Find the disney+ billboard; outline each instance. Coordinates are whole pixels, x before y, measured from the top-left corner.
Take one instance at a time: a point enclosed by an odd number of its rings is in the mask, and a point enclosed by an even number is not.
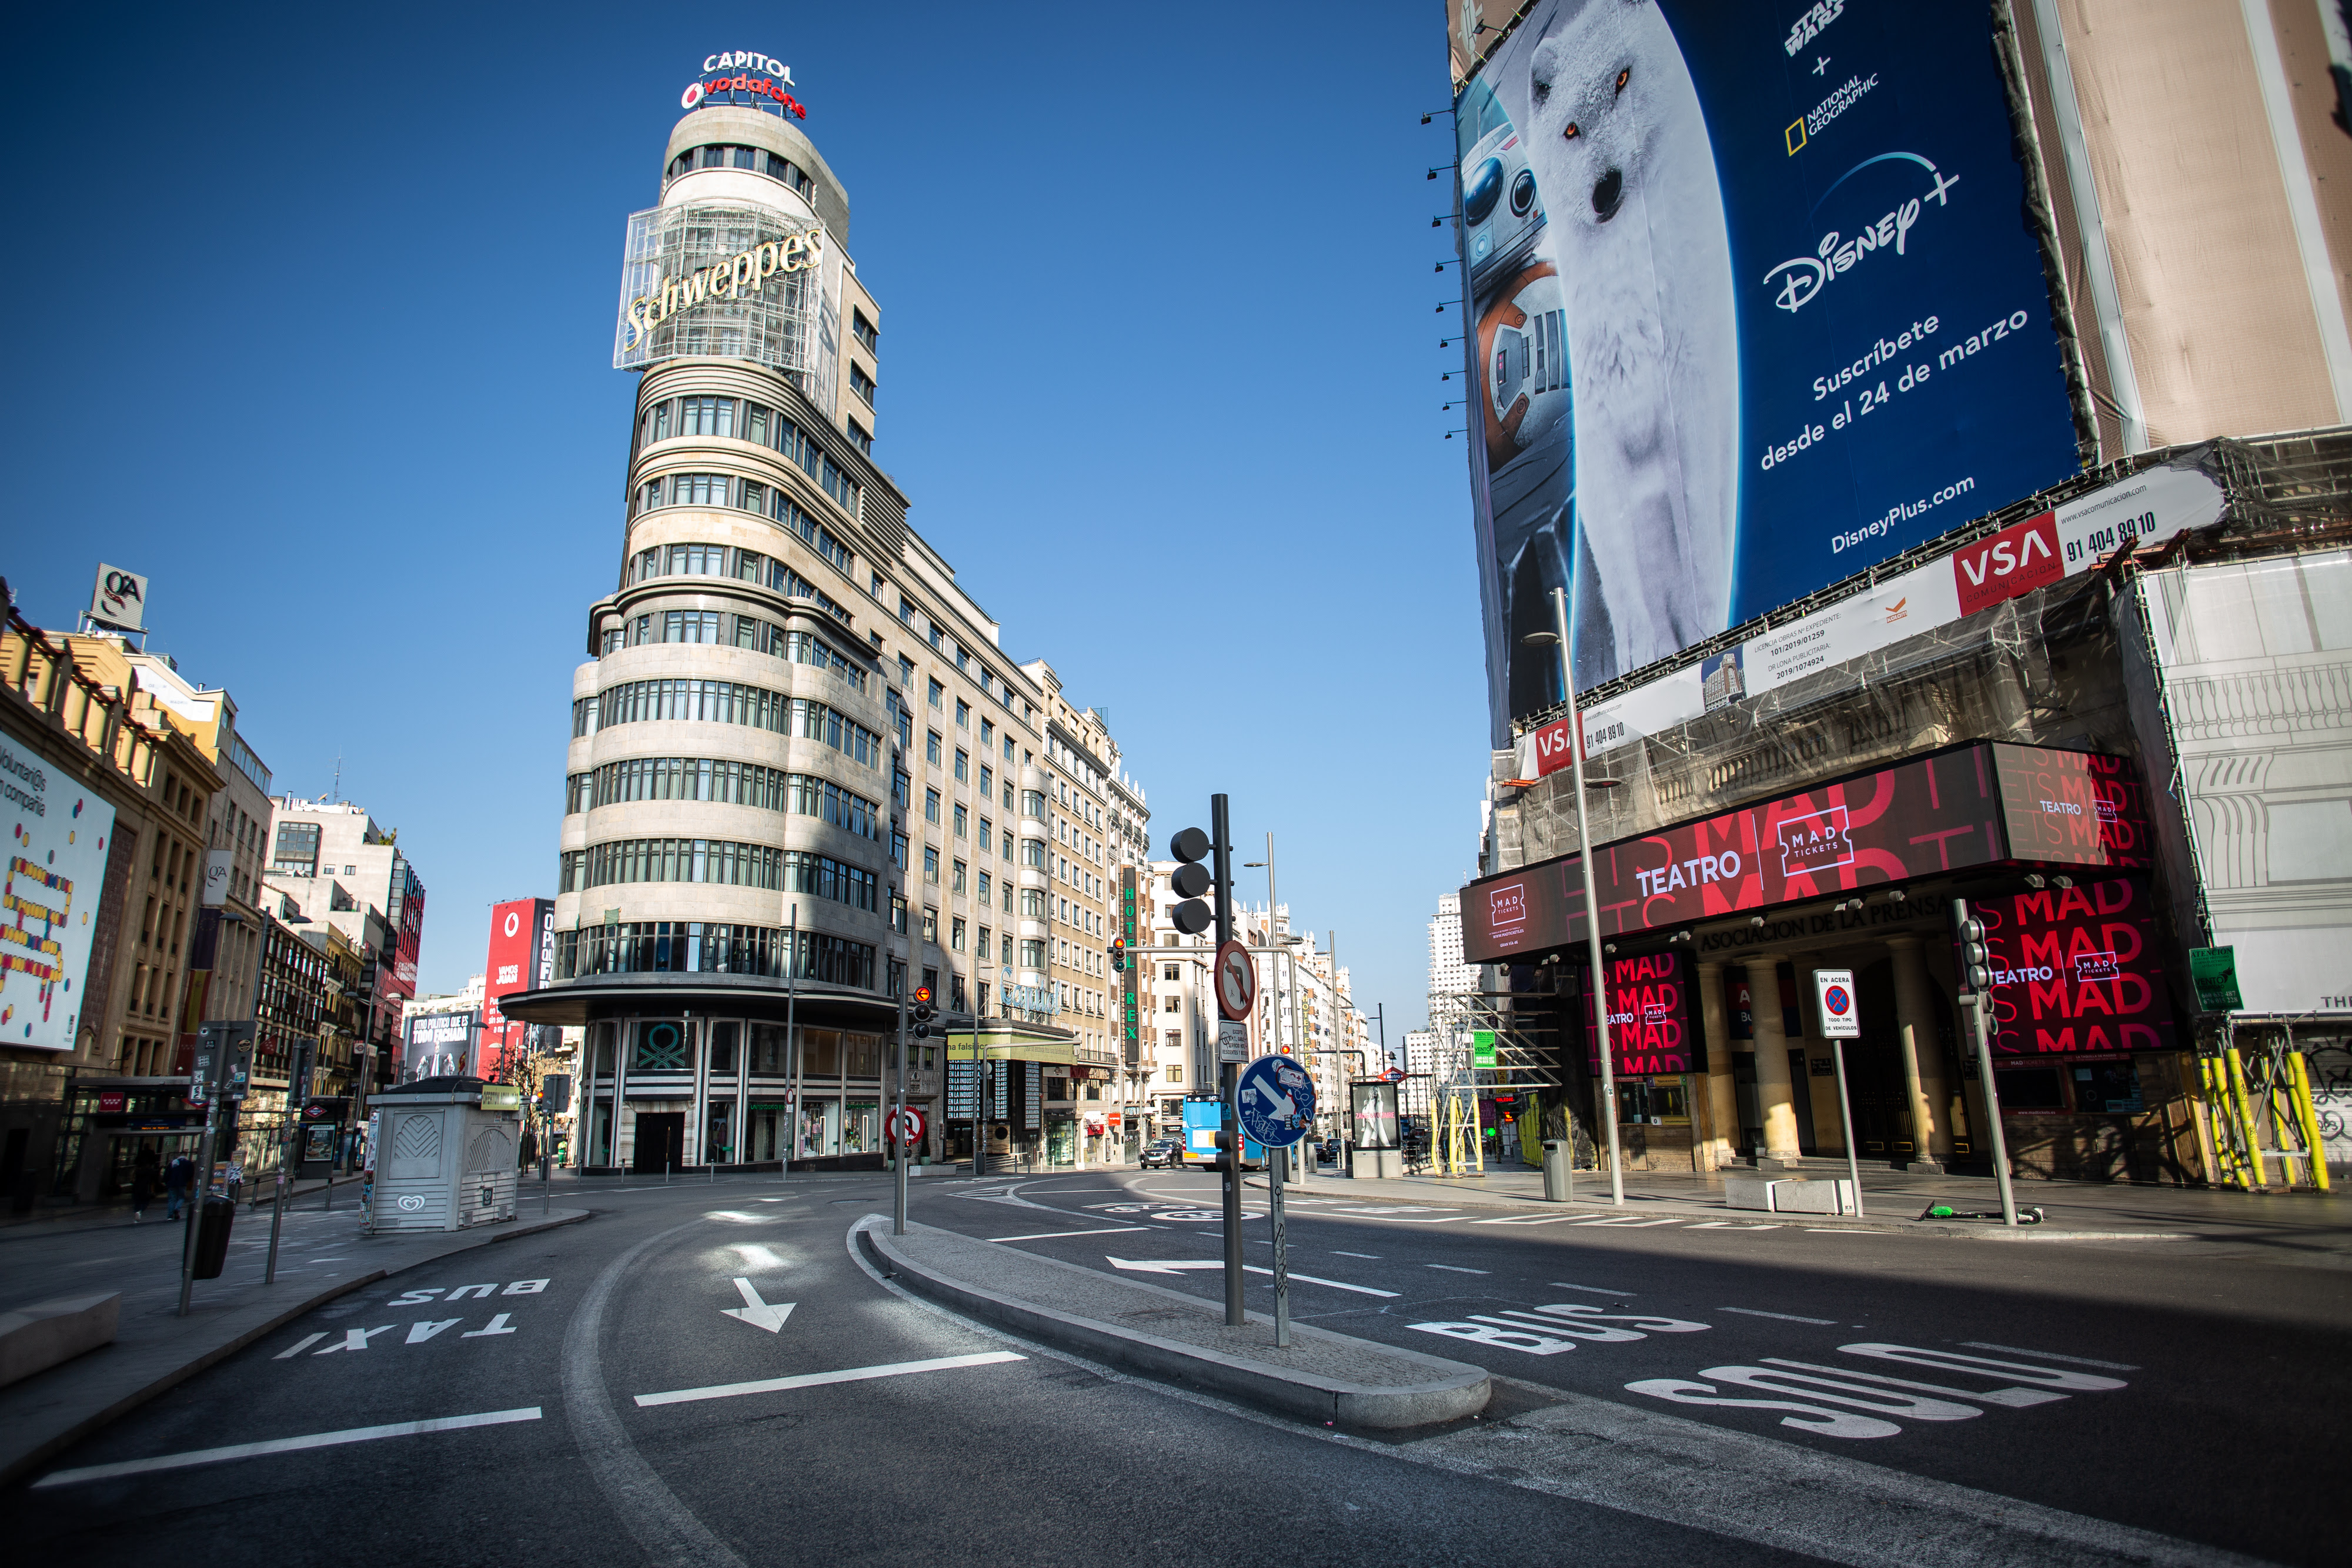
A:
[[[1457,104],[1470,401],[1467,432],[1481,562],[1495,745],[1508,745],[1509,721],[1559,701],[1557,654],[1520,639],[1552,627],[1551,590],[1569,590],[1575,679],[1580,690],[1642,668],[2063,478],[2077,469],[2076,427],[1987,12],[1982,5],[1868,6],[1848,0],[1538,0],[1464,89]]]

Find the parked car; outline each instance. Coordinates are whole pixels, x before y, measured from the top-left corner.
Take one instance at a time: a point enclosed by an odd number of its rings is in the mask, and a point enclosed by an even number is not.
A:
[[[1141,1168],[1171,1168],[1181,1161],[1181,1146],[1178,1140],[1171,1138],[1159,1138],[1146,1145],[1141,1153],[1139,1161]]]

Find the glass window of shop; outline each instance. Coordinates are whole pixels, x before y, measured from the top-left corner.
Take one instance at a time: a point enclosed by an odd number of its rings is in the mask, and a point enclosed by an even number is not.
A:
[[[1621,1112],[1621,1124],[1685,1125],[1689,1120],[1689,1091],[1687,1076],[1679,1076],[1645,1080],[1620,1080],[1617,1085]]]
[[[713,1098],[707,1104],[704,1159],[708,1164],[734,1164],[740,1158],[734,1147],[735,1100]]]
[[[633,1048],[628,1069],[632,1072],[691,1072],[694,1065],[691,1025],[678,1019],[645,1019],[633,1023]]]

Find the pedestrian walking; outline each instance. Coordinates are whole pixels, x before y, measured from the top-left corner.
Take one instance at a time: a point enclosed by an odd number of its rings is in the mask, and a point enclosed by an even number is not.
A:
[[[184,1153],[175,1155],[165,1169],[165,1181],[167,1198],[167,1220],[177,1220],[183,1205],[186,1202],[194,1179],[195,1162]]]
[[[158,1151],[152,1143],[142,1140],[134,1158],[132,1179],[132,1200],[134,1223],[140,1223],[157,1186],[160,1166]]]

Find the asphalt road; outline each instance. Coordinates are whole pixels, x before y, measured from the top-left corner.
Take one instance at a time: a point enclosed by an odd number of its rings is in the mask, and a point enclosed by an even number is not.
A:
[[[1321,1181],[1286,1199],[1290,1269],[1297,1321],[1479,1364],[1504,1376],[1672,1413],[1833,1455],[2282,1563],[2340,1563],[2352,1511],[2352,1274],[2334,1264],[2286,1264],[2196,1244],[2010,1241],[1806,1228],[1800,1217],[1678,1220],[1640,1211],[1597,1221],[1525,1211],[1350,1202],[1344,1181]],[[1218,1259],[1223,1236],[1216,1177],[1191,1171],[951,1185],[917,1217],[980,1237],[1037,1236],[1010,1245],[1215,1299],[1223,1291],[1222,1267],[1152,1273],[1150,1263]],[[1272,1263],[1265,1190],[1249,1188],[1245,1265]],[[1248,1304],[1271,1310],[1271,1275],[1251,1273]],[[1049,1236],[1091,1225],[1098,1235]]]
[[[1541,1475],[1467,1475],[1430,1458],[1443,1441],[1365,1441],[1170,1391],[984,1331],[901,1295],[850,1253],[847,1228],[890,1200],[883,1178],[588,1189],[592,1220],[396,1276],[310,1314],[117,1423],[0,1499],[13,1559],[33,1563],[403,1563],[509,1564],[532,1552],[576,1563],[1455,1563],[1471,1560],[1740,1563],[1795,1560],[1738,1525],[1702,1529],[1554,1495]],[[2339,1562],[2346,1513],[2346,1276],[2145,1245],[2032,1245],[1804,1230],[1522,1222],[1496,1212],[1347,1204],[1344,1183],[1325,1182],[1289,1212],[1303,1321],[1485,1364],[1510,1378],[1504,1405],[1524,1410],[1563,1390],[1683,1418],[1694,1437],[1725,1429],[1815,1455],[1818,1490],[1790,1491],[1789,1510],[1825,1507],[1844,1467],[1884,1467],[2280,1563]],[[1086,1173],[1038,1180],[916,1183],[915,1218],[1091,1267],[1214,1260],[1220,1239],[1213,1176]],[[1139,1278],[1214,1297],[1222,1274],[1199,1269]],[[1272,1260],[1253,1218],[1252,1263]]]

